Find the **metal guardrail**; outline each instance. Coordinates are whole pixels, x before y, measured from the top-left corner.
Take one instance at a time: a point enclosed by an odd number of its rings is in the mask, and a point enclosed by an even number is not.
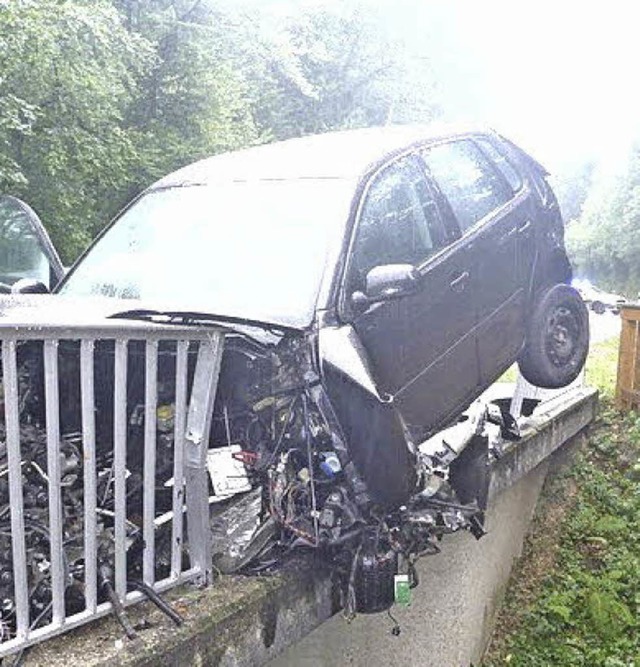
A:
[[[1,657],[109,613],[112,606],[101,593],[99,517],[101,510],[98,494],[97,448],[96,419],[96,393],[113,387],[111,462],[113,510],[110,515],[113,590],[124,606],[142,598],[140,592],[128,591],[128,528],[134,523],[142,533],[141,573],[143,582],[160,592],[189,580],[209,581],[211,577],[211,554],[206,453],[224,341],[221,330],[117,322],[110,328],[0,326],[8,487],[10,510],[13,600],[3,600]],[[47,613],[37,618],[30,604],[30,566],[27,562],[26,525],[23,485],[24,462],[20,399],[21,350],[29,344],[42,353],[46,439],[46,471],[41,471],[47,485],[50,605]],[[82,488],[84,588],[84,610],[69,614],[64,595],[69,576],[65,559],[65,518],[63,508],[63,472],[61,468],[61,410],[68,398],[60,393],[65,386],[59,370],[60,346],[72,343],[79,356],[80,430],[78,441],[82,456]],[[156,536],[159,521],[156,510],[156,474],[159,346],[168,347],[175,363],[172,509],[164,515],[162,526],[171,536],[169,575],[156,581]],[[131,346],[144,347],[144,421],[142,483],[142,516],[128,516],[127,479],[130,474],[126,462],[132,446],[128,440]],[[96,346],[107,344],[112,355],[112,377],[96,376]],[[184,532],[188,542],[188,567],[183,558],[185,547]]]

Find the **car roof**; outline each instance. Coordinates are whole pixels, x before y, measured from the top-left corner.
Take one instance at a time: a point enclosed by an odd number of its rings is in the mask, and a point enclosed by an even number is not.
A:
[[[453,127],[449,125],[397,125],[391,126],[339,131],[287,140],[222,154],[201,160],[166,176],[153,185],[151,189],[188,185],[251,180],[281,180],[305,178],[332,178],[355,179],[363,175],[368,168],[396,152],[413,144],[456,136],[490,132],[486,129]]]

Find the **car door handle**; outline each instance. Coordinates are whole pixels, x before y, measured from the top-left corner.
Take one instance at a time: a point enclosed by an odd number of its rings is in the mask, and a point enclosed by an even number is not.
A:
[[[464,291],[470,276],[469,272],[465,271],[454,277],[450,284],[451,289],[456,292],[460,292]]]
[[[529,220],[524,223],[518,227],[518,231],[521,235],[522,234],[528,231],[531,227],[531,221]]]

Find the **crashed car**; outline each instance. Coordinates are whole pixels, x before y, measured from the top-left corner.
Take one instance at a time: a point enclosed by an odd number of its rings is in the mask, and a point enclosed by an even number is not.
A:
[[[215,567],[224,572],[261,570],[298,548],[319,550],[342,577],[348,610],[374,613],[393,602],[395,575],[411,572],[416,556],[435,552],[443,534],[465,529],[482,536],[490,449],[482,427],[488,419],[513,436],[513,419],[475,406],[459,424],[459,415],[516,360],[528,381],[544,388],[569,385],[581,370],[588,349],[588,318],[582,299],[572,287],[559,208],[539,163],[493,131],[444,131],[402,127],[341,132],[297,139],[213,157],[183,168],[149,187],[107,228],[52,291],[44,294],[62,271],[49,246],[40,242],[29,268],[0,306],[4,322],[21,321],[18,314],[29,308],[32,322],[66,321],[71,329],[79,314],[97,331],[113,320],[223,328],[225,340],[209,442],[212,465],[209,493],[224,502],[211,504]],[[19,350],[25,493],[34,496],[31,506],[46,512],[46,497],[40,497],[45,466],[42,353],[29,341]],[[78,349],[60,345],[61,384],[69,396],[59,408],[66,486],[62,501],[69,516],[82,501],[82,442],[78,434]],[[113,387],[113,347],[96,347],[98,495],[106,522],[114,502],[108,481],[112,463],[113,417],[108,415]],[[158,516],[172,508],[167,490],[175,483],[171,450],[173,395],[168,391],[176,350],[160,346],[155,505]],[[130,345],[127,396],[127,448],[138,452],[144,428],[144,347]],[[142,456],[127,457],[127,503],[139,506]],[[3,200],[5,208],[38,229],[33,212],[17,200]],[[68,588],[81,588],[84,568],[80,550],[68,580]],[[82,544],[82,523],[77,521],[65,544],[69,550]],[[34,592],[34,613],[46,613],[46,586]],[[10,570],[11,549],[1,548],[0,569]],[[35,270],[42,255],[49,258],[50,273]],[[0,486],[0,501],[8,503],[6,486]],[[34,528],[34,545],[43,534]],[[436,435],[449,427],[445,440]]]

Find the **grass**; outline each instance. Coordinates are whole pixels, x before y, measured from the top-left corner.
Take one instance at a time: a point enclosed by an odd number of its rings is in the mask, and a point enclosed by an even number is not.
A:
[[[587,366],[587,381],[600,387],[602,399],[601,414],[588,439],[588,445],[580,450],[572,464],[549,480],[522,557],[516,568],[499,618],[493,642],[482,664],[486,667],[509,665],[520,667],[640,667],[640,416],[636,413],[620,414],[612,406],[617,360],[617,340],[594,345]]]
[[[619,338],[613,338],[592,346],[586,365],[586,383],[599,389],[601,398],[606,402],[613,398],[615,390],[619,344]]]

